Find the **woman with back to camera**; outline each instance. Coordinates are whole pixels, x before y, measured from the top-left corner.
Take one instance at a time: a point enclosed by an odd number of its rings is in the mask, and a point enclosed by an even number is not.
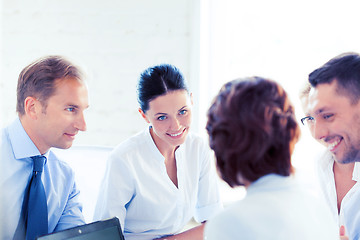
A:
[[[218,169],[222,177],[231,187],[238,186],[246,186],[247,194],[244,199],[227,208],[206,223],[205,232],[205,239],[210,240],[244,239],[291,240],[331,240],[339,239],[335,223],[331,221],[331,216],[327,208],[298,184],[293,177],[293,168],[291,162],[291,155],[300,135],[300,131],[294,115],[294,110],[283,88],[273,81],[257,77],[234,80],[224,85],[214,100],[208,112],[207,129],[210,141],[210,147],[214,150]]]
[[[116,216],[120,219],[126,240],[153,239],[166,236],[166,239],[203,239],[203,225],[178,234],[193,216],[197,222],[203,222],[208,219],[222,207],[219,197],[213,156],[208,144],[199,137],[189,132],[191,123],[192,107],[192,96],[188,90],[182,75],[176,67],[164,64],[146,69],[141,75],[138,85],[138,101],[140,105],[139,111],[141,115],[150,126],[140,133],[128,139],[116,147],[109,157],[106,173],[101,187],[95,213],[95,220]]]

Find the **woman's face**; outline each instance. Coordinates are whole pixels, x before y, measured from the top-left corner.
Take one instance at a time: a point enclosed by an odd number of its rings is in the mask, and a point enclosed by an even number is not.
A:
[[[191,97],[186,90],[175,90],[158,97],[149,102],[149,109],[145,114],[140,108],[139,110],[143,117],[152,127],[151,134],[157,147],[159,148],[160,152],[176,147],[184,143],[190,127],[191,121],[192,95]]]

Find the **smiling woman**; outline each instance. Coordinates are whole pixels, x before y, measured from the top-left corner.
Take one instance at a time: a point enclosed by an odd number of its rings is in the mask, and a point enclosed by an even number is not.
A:
[[[175,90],[164,95],[157,97],[149,103],[150,107],[148,111],[145,114],[140,108],[139,111],[143,117],[151,126],[150,133],[157,147],[161,153],[169,159],[174,154],[174,150],[180,145],[184,143],[189,130],[191,122],[191,112],[192,102],[188,93],[186,90]],[[176,177],[176,170],[173,175]]]
[[[123,227],[126,239],[152,239],[166,236],[167,239],[203,239],[203,225],[178,234],[193,217],[201,224],[222,208],[220,200],[212,154],[206,142],[198,136],[190,132],[192,109],[192,96],[188,91],[183,76],[175,66],[165,64],[149,68],[142,73],[138,85],[138,99],[140,106],[139,111],[141,115],[149,125],[144,131],[134,136],[117,146],[110,155],[105,176],[99,193],[99,197],[95,211],[95,220],[118,216]]]

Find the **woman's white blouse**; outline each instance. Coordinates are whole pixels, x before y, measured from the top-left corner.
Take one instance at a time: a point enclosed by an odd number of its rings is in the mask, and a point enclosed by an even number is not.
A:
[[[235,239],[268,240],[339,240],[339,230],[332,218],[329,210],[321,199],[313,195],[296,181],[293,177],[285,177],[274,174],[270,174],[260,178],[248,186],[246,198],[230,206],[207,222],[205,226],[204,240],[231,240]]]
[[[151,239],[180,232],[193,216],[197,222],[203,222],[222,209],[213,158],[213,154],[205,140],[189,132],[185,142],[176,150],[175,154],[177,169],[178,189],[167,175],[164,159],[153,141],[148,128],[146,130],[130,138],[116,147],[109,157],[104,178],[100,188],[98,200],[95,211],[94,220],[104,219],[117,216],[120,220],[126,239]]]

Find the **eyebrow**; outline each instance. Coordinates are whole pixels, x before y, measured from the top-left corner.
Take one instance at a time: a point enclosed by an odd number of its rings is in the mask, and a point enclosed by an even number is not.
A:
[[[158,115],[167,115],[167,113],[163,113],[159,112],[160,113],[156,113],[155,116]]]
[[[177,111],[180,111],[187,107],[187,105],[184,106]]]
[[[323,107],[315,111],[313,115],[308,112],[304,114],[307,116],[317,116],[323,113],[323,112],[330,111],[332,110],[327,106],[326,106],[324,107]]]
[[[75,108],[79,108],[79,106],[77,105],[66,103],[68,104],[64,104],[64,105],[66,108],[70,107]]]
[[[323,112],[328,110],[327,107],[322,107],[324,108],[321,108],[315,111],[315,115],[318,115],[322,113]]]
[[[71,107],[79,109],[81,108],[77,105],[71,104],[65,104],[66,107]],[[89,107],[89,105],[87,105],[84,109],[90,108]]]
[[[160,113],[156,113],[155,116],[158,115],[169,115],[166,113],[158,112]],[[182,107],[177,111],[180,111],[187,107],[187,105],[186,105]]]

